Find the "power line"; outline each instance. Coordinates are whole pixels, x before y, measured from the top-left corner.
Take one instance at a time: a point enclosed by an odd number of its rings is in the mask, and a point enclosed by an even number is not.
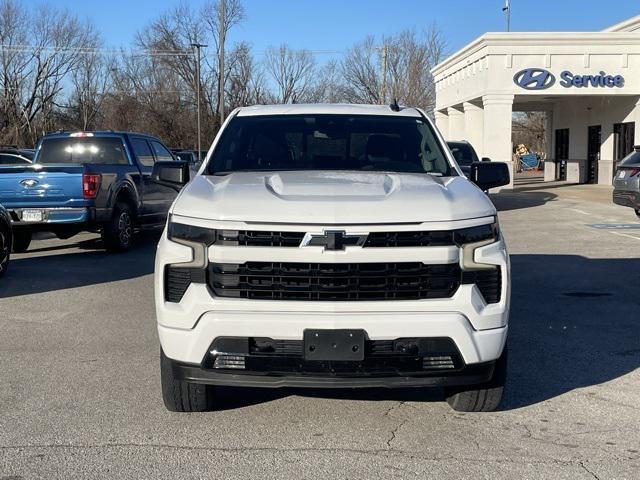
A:
[[[104,55],[108,54],[128,56],[195,56],[195,52],[187,50],[154,50],[150,49],[142,50],[133,50],[106,48],[80,47],[41,46],[33,45],[3,45],[0,45],[0,51],[4,51],[20,53],[31,53],[41,51],[51,51],[55,53],[71,53],[83,55]],[[297,50],[304,51],[313,55],[341,55],[346,54],[348,50],[333,50],[325,49],[311,50],[302,48]],[[263,56],[271,52],[270,49],[251,52],[255,55]],[[215,58],[218,56],[214,53],[201,55],[205,58]]]

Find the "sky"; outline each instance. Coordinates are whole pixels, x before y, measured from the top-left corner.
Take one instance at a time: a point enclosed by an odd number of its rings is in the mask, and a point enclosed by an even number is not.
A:
[[[242,0],[247,18],[230,36],[231,43],[242,40],[249,42],[255,52],[263,52],[266,48],[286,42],[293,48],[304,48],[314,51],[342,51],[371,34],[379,37],[396,33],[405,29],[421,30],[435,23],[446,36],[448,53],[452,53],[487,31],[503,31],[507,28],[505,18],[501,10],[505,0],[253,0]],[[599,30],[640,13],[640,0],[618,0],[611,2],[596,0],[511,0],[511,31],[580,31]],[[50,0],[50,4],[70,10],[81,18],[91,20],[102,33],[107,47],[129,47],[135,34],[161,12],[178,4],[181,0]],[[185,0],[196,8],[207,0]],[[41,5],[43,0],[21,0],[28,5]],[[317,53],[336,57],[340,54]]]

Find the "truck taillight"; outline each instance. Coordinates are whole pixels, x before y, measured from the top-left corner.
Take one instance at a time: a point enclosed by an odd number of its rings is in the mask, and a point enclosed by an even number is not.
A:
[[[97,174],[90,174],[84,173],[82,182],[83,192],[83,197],[86,199],[92,199],[96,198],[100,186],[101,180],[101,175]]]

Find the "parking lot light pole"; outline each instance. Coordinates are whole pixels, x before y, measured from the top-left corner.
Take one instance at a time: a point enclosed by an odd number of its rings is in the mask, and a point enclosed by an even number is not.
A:
[[[192,43],[191,46],[195,49],[196,53],[196,83],[197,109],[197,152],[198,162],[201,162],[201,92],[201,48],[206,47],[208,45],[197,43]]]

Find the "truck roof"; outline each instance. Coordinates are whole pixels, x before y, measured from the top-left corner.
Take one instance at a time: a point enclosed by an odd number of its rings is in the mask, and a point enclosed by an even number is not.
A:
[[[350,104],[281,104],[279,105],[257,105],[239,108],[237,112],[237,116],[255,116],[278,115],[330,114],[359,115],[383,115],[388,116],[421,117],[420,113],[416,108],[408,107],[403,107],[398,111],[394,111],[390,106],[386,105]]]
[[[139,132],[126,131],[106,130],[97,130],[93,131],[65,131],[53,132],[45,134],[43,138],[67,138],[71,136],[93,136],[97,137],[102,136],[125,135],[132,135],[145,137],[154,139],[158,139],[158,137],[151,135]]]

